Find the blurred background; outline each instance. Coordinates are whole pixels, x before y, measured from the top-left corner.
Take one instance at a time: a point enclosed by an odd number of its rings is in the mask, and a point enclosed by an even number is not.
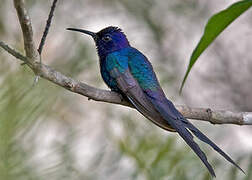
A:
[[[0,180],[42,180],[46,179],[61,180],[101,179],[118,180],[146,180],[199,179],[211,179],[207,170],[192,151],[177,134],[166,132],[151,123],[133,109],[112,104],[90,101],[85,97],[67,91],[41,78],[38,84],[32,88],[34,75],[28,67],[20,66],[20,62],[0,48]],[[120,0],[77,0],[73,1],[59,0],[51,28],[43,52],[42,61],[69,76],[99,88],[107,89],[100,76],[98,60],[93,40],[83,34],[65,31],[66,27],[75,27],[90,30],[95,32],[109,25],[118,26],[123,29],[132,45],[144,53],[152,63],[167,96],[176,104],[183,104],[193,107],[209,107],[215,109],[239,111],[252,111],[252,32],[252,17],[251,8],[226,30],[221,35],[200,58],[193,68],[185,85],[182,96],[179,96],[178,91],[191,54],[202,34],[206,23],[210,16],[227,7],[235,1],[225,0],[202,1],[198,0],[177,0],[170,1],[148,0]],[[216,171],[217,179],[236,179],[247,180],[252,179],[252,127],[232,125],[213,125],[207,122],[192,121],[195,125],[234,159],[245,170],[246,176],[240,172],[205,144],[198,141],[199,145],[206,153],[210,162]],[[24,53],[20,27],[12,1],[1,0],[0,13],[0,39]],[[38,46],[52,2],[52,0],[40,1],[26,0],[26,5],[33,23],[34,36]]]

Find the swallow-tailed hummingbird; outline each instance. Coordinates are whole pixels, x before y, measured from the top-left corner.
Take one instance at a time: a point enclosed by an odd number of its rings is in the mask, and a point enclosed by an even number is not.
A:
[[[77,31],[91,36],[95,42],[99,58],[100,68],[101,75],[104,81],[112,91],[119,93],[124,97],[144,116],[159,127],[172,132],[177,132],[198,156],[207,168],[212,176],[216,176],[212,167],[209,163],[205,154],[193,139],[193,135],[209,145],[231,163],[242,171],[244,172],[234,161],[213,142],[184,117],[167,98],[161,87],[151,64],[145,55],[135,48],[131,46],[126,36],[119,27],[108,26],[97,33],[85,30],[73,28],[68,28],[66,30]]]

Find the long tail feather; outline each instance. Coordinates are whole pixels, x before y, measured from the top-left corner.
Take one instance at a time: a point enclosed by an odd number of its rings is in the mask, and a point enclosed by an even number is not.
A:
[[[220,154],[228,161],[238,168],[239,169],[245,174],[245,173],[242,168],[238,165],[224,152],[214,143],[205,135],[201,132],[192,124],[187,120],[185,118],[186,122],[186,127],[189,128],[192,133],[198,138],[202,141],[208,144],[215,150]]]
[[[205,135],[201,132],[192,124],[180,114],[172,103],[168,99],[164,101],[157,101],[153,99],[150,98],[150,99],[156,108],[164,118],[179,134],[193,150],[199,157],[205,165],[211,174],[212,176],[216,176],[213,169],[207,160],[207,158],[203,151],[201,150],[196,142],[194,142],[192,134],[186,129],[188,129],[198,138],[202,141],[208,144],[228,161],[238,168],[239,169],[244,173],[245,173],[233,160]]]
[[[216,177],[215,173],[212,167],[209,163],[205,154],[200,148],[196,142],[194,142],[193,137],[189,131],[185,128],[184,127],[182,128],[178,128],[181,130],[176,129],[179,134],[193,150],[195,152],[205,165],[209,171],[212,176]]]
[[[179,121],[173,118],[173,115],[167,113],[173,111],[173,109],[169,109],[167,112],[167,104],[163,104],[162,102],[156,101],[152,99],[150,99],[154,105],[157,109],[167,121],[179,134],[185,141],[193,150],[196,154],[201,160],[207,168],[212,176],[216,176],[214,171],[212,167],[209,163],[205,154],[200,148],[196,142],[194,142],[192,134],[187,130],[182,121]]]

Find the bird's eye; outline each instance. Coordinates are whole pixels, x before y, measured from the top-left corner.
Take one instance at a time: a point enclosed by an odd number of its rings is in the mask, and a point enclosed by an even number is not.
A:
[[[104,36],[102,39],[103,41],[107,42],[111,40],[111,37],[107,35],[108,36]]]

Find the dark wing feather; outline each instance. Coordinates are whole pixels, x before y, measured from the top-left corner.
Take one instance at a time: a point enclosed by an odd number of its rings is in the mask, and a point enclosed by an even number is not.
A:
[[[129,100],[141,114],[151,121],[155,124],[164,129],[170,131],[175,131],[160,114],[154,107],[152,103],[149,101],[144,93],[138,83],[133,77],[129,71],[129,69],[127,69],[124,73],[120,73],[115,67],[111,72],[116,79],[118,86],[122,92],[126,95]]]

